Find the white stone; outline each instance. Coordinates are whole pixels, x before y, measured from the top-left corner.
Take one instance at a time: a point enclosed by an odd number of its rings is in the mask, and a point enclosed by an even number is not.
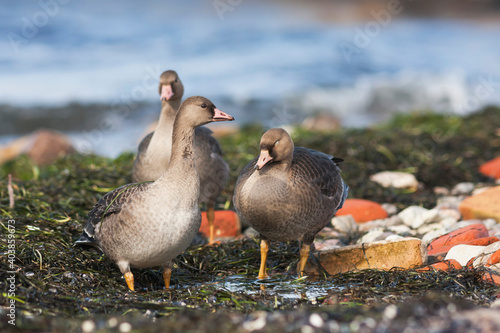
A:
[[[341,216],[337,216],[333,218],[332,217],[331,223],[333,228],[341,233],[342,233],[352,238],[356,236],[358,236],[357,235],[359,231],[358,225],[354,219],[351,215],[345,215]]]
[[[475,186],[473,183],[469,182],[463,182],[454,186],[450,193],[453,195],[468,195],[473,191]]]
[[[402,225],[402,221],[397,214],[388,218],[375,220],[360,224],[358,227],[361,233],[369,231],[376,228],[385,227],[396,225]]]
[[[370,176],[370,180],[376,182],[384,187],[405,188],[418,188],[418,182],[414,175],[409,173],[404,172],[392,171],[384,171]]]
[[[484,187],[478,188],[472,191],[471,195],[473,195],[471,196],[477,195],[491,188],[491,187],[486,186],[488,187]]]
[[[389,203],[384,203],[381,205],[384,210],[385,210],[388,215],[388,216],[392,216],[396,214],[398,210],[396,206],[396,205]]]
[[[433,209],[429,210],[419,206],[410,206],[397,215],[402,219],[403,223],[409,226],[414,229],[417,229],[423,225],[423,224],[432,222],[439,221],[440,217],[439,216],[439,212],[437,209]]]
[[[439,222],[443,227],[447,229],[451,229],[453,227],[457,224],[457,220],[453,217],[446,217]]]
[[[435,239],[449,232],[444,228],[439,228],[441,229],[437,229],[427,232],[422,238],[422,242],[426,248],[434,239]]]
[[[489,218],[482,221],[483,225],[489,230],[493,229],[497,224],[496,220],[491,218]]]
[[[446,196],[437,199],[437,207],[444,208],[450,208],[457,209],[460,204],[465,198],[465,196]]]
[[[464,227],[474,224],[482,223],[482,221],[481,220],[473,219],[471,220],[466,220],[457,222],[455,225],[450,228],[450,232],[461,228]]]
[[[460,244],[455,246],[450,249],[445,258],[445,260],[454,259],[458,261],[462,266],[466,266],[470,259],[474,258],[481,253],[485,248],[485,246],[481,246],[467,245]]]
[[[365,243],[370,243],[372,242],[384,233],[383,229],[378,228],[378,229],[371,230],[371,231],[366,234],[357,241],[358,244]]]
[[[461,219],[461,215],[458,209],[443,207],[444,208],[437,207],[435,208],[439,210],[440,217],[444,219],[445,218],[450,217],[455,219],[455,221],[459,221]]]
[[[392,234],[390,235],[384,239],[388,241],[393,241],[405,238],[400,235],[394,234]]]
[[[412,231],[408,226],[404,225],[396,225],[394,226],[390,226],[386,229],[397,234],[405,236],[406,235],[410,235]]]
[[[433,223],[424,225],[417,229],[418,234],[423,235],[431,231],[436,230],[442,229],[444,228],[441,223],[437,222],[438,223]]]

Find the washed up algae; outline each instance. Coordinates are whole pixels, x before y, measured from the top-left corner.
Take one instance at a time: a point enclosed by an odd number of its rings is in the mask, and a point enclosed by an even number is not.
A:
[[[89,331],[213,332],[274,332],[278,331],[303,332],[305,327],[319,331],[369,331],[376,326],[399,332],[410,322],[419,324],[426,315],[452,316],[453,312],[488,307],[499,295],[499,287],[483,282],[480,271],[454,270],[447,272],[424,272],[393,270],[386,272],[370,270],[319,277],[315,280],[297,278],[294,269],[298,260],[299,242],[272,243],[268,261],[271,279],[263,281],[256,280],[260,257],[258,240],[246,238],[217,245],[192,247],[176,259],[170,291],[164,290],[160,268],[133,270],[137,292],[130,292],[117,266],[97,250],[72,246],[80,234],[88,211],[103,194],[131,180],[134,153],[124,153],[115,159],[76,154],[59,159],[51,166],[37,167],[24,155],[0,167],[2,183],[0,190],[1,236],[0,283],[1,289],[0,330],[5,331],[15,328],[8,322],[9,305],[15,304],[15,327],[30,331],[78,332]],[[343,178],[350,187],[350,197],[393,203],[401,209],[411,205],[433,206],[436,202],[435,186],[451,187],[459,182],[494,183],[477,172],[478,167],[486,161],[500,155],[500,109],[490,107],[465,117],[424,113],[397,116],[386,125],[365,129],[346,129],[332,133],[295,130],[292,135],[296,146],[310,147],[345,159],[341,166]],[[244,127],[236,134],[219,139],[231,168],[230,182],[218,201],[218,209],[232,208],[231,199],[236,178],[244,166],[258,154],[259,140],[265,129],[257,125]],[[422,184],[421,188],[410,191],[384,188],[368,180],[370,175],[387,169],[412,172]],[[12,174],[15,199],[15,208],[9,208],[7,174]],[[9,261],[8,250],[9,231],[14,226],[15,258]]]

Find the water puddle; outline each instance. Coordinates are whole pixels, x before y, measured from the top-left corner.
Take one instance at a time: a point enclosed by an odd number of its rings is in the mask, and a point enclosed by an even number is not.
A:
[[[269,278],[264,280],[260,280],[246,277],[241,275],[234,275],[219,281],[217,281],[215,285],[217,289],[233,292],[239,292],[251,295],[256,294],[263,293],[287,299],[308,299],[312,301],[318,298],[326,295],[333,290],[340,290],[343,288],[334,285],[327,281],[315,282],[308,281],[307,278],[296,279],[288,276],[282,275]]]

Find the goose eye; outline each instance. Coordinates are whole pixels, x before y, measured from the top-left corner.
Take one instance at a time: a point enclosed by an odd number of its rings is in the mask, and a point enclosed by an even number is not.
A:
[[[175,81],[176,84],[178,82],[178,78],[176,78]]]
[[[207,108],[207,106],[204,102],[202,105],[201,103],[201,108]]]

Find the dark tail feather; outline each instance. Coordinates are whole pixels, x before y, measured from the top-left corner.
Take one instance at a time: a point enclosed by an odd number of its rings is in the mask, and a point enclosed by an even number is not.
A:
[[[345,160],[341,158],[332,157],[332,161],[337,165],[338,165]]]

